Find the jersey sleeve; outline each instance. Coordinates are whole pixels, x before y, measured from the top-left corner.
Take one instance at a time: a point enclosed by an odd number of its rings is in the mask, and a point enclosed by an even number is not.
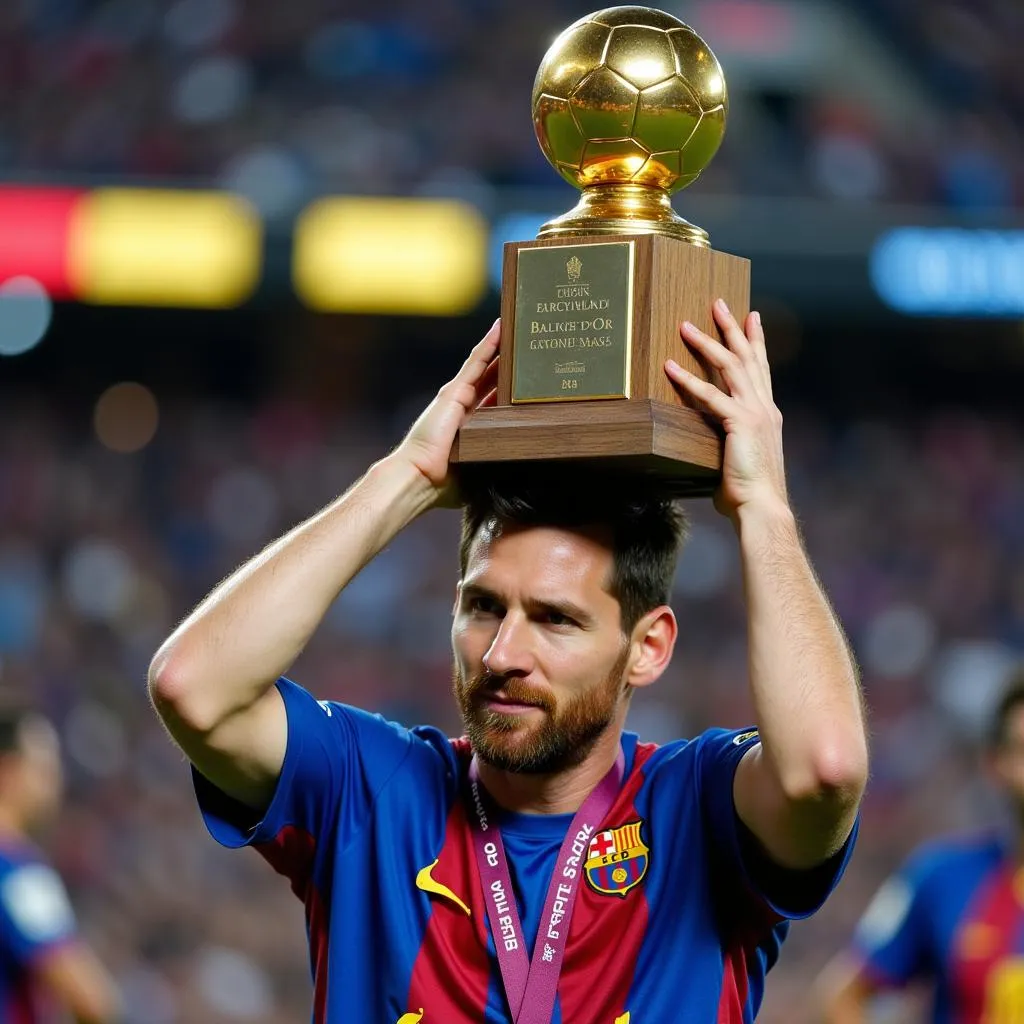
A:
[[[287,743],[285,759],[272,801],[262,817],[222,792],[193,768],[193,780],[202,816],[213,838],[230,848],[292,842],[315,844],[333,833],[342,846],[353,839],[370,817],[377,796],[408,756],[415,738],[410,731],[381,717],[340,703],[316,700],[309,692],[287,678],[277,682],[287,713]]]
[[[75,917],[63,883],[55,871],[43,864],[35,863],[17,867],[5,875],[0,885],[0,916],[6,940],[4,944],[17,963],[25,965],[74,939],[76,934]]]
[[[794,870],[781,867],[769,858],[754,835],[741,821],[735,807],[734,778],[739,762],[759,740],[756,729],[732,730],[710,729],[697,739],[697,772],[704,819],[718,853],[724,857],[728,877],[738,875],[751,895],[780,918],[795,920],[808,917],[817,911],[841,879],[853,850],[859,826],[859,818],[843,847],[825,863],[807,870]]]
[[[925,852],[912,858],[894,875],[885,882],[869,904],[854,933],[853,949],[865,972],[872,981],[884,987],[900,987],[927,971],[929,958],[927,915],[927,891],[932,871],[932,859]]]

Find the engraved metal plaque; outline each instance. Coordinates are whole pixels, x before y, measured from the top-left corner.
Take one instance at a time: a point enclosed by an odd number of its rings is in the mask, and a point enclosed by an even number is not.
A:
[[[633,309],[633,242],[614,242],[528,248],[518,251],[513,353],[512,403],[624,398],[629,397]]]

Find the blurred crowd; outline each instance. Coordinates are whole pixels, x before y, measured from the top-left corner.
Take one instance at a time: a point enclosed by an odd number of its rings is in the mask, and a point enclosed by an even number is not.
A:
[[[1024,8],[1015,0],[857,0],[855,5],[874,18],[880,33],[904,55],[908,67],[918,75],[946,121],[932,147],[935,167],[934,192],[927,197],[964,210],[1019,206],[1024,190],[1024,71],[1017,56],[1016,42],[1024,31]]]
[[[289,0],[12,0],[0,6],[0,177],[211,182],[243,192],[270,218],[290,216],[308,198],[322,192],[411,192],[464,195],[485,207],[501,186],[550,188],[558,182],[534,141],[528,104],[533,78],[544,47],[565,25],[596,7],[590,0],[433,0],[429,5],[410,0]],[[892,62],[932,89],[941,115],[934,126],[887,124],[853,88],[779,92],[764,84],[733,98],[745,107],[745,130],[731,133],[700,187],[702,191],[825,196],[845,200],[933,201],[963,208],[1013,206],[1021,200],[1024,165],[1020,123],[1024,81],[1015,47],[1023,26],[1016,0],[900,0],[851,0],[849,5],[874,27]]]
[[[129,1024],[284,1024],[305,1019],[310,1001],[301,906],[257,854],[222,851],[206,834],[193,803],[189,774],[147,705],[147,663],[162,638],[210,587],[265,542],[336,495],[395,440],[394,423],[364,411],[329,420],[282,401],[243,411],[212,403],[165,409],[154,441],[135,455],[113,453],[58,408],[9,396],[0,406],[0,685],[28,691],[61,726],[70,780],[69,801],[48,843],[72,890],[85,929],[125,989]],[[872,711],[874,763],[860,843],[847,878],[820,916],[797,927],[769,983],[765,1022],[809,1023],[808,983],[827,956],[843,942],[877,884],[915,842],[939,829],[969,829],[998,819],[1001,808],[980,782],[974,744],[993,696],[1024,644],[1024,431],[1008,421],[952,411],[902,423],[895,417],[830,424],[809,410],[787,408],[788,459],[793,496],[812,556],[857,650]],[[322,697],[349,701],[410,723],[428,721],[458,731],[450,687],[449,616],[456,576],[457,513],[437,510],[413,525],[346,589],[292,675]],[[648,739],[667,740],[716,724],[739,726],[749,721],[741,583],[732,528],[705,501],[689,503],[692,531],[674,588],[682,635],[670,675],[636,701],[630,725]]]

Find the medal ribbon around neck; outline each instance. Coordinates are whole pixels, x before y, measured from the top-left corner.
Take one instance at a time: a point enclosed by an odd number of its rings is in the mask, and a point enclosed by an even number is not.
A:
[[[528,954],[500,829],[487,812],[495,806],[481,784],[478,761],[474,754],[469,770],[469,802],[475,854],[483,886],[489,920],[506,994],[515,1024],[550,1024],[571,917],[583,874],[581,864],[591,838],[611,808],[621,788],[624,771],[624,756],[620,746],[616,761],[575,814],[561,846],[546,898],[531,960]],[[582,832],[584,845],[584,856],[573,853],[573,847]]]

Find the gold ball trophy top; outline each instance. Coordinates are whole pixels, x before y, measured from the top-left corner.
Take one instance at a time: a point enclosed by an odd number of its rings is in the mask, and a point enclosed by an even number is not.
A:
[[[534,84],[532,102],[535,131],[544,154],[561,176],[584,192],[576,208],[542,226],[538,239],[604,234],[665,234],[703,247],[709,244],[707,232],[681,218],[672,208],[669,195],[691,184],[712,159],[723,138],[728,108],[726,85],[720,64],[706,43],[688,26],[667,12],[645,7],[622,6],[604,9],[578,20],[559,35],[542,59]]]

